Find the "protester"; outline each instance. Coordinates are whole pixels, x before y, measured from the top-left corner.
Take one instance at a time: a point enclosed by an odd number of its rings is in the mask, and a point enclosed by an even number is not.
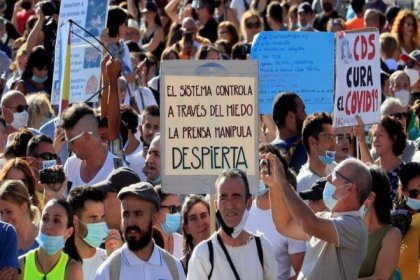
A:
[[[194,250],[189,263],[187,279],[235,279],[246,279],[276,279],[277,275],[277,265],[271,245],[264,236],[255,236],[248,232],[244,228],[252,202],[248,180],[244,172],[238,169],[224,170],[215,183],[217,195],[217,210],[216,215],[221,226],[221,228],[216,232],[206,241],[201,242]]]
[[[97,271],[95,280],[110,279],[131,279],[135,277],[143,279],[185,279],[185,277],[181,263],[172,256],[155,244],[152,238],[153,230],[153,224],[158,221],[160,206],[160,200],[156,191],[150,183],[142,182],[125,187],[118,193],[118,197],[121,201],[122,230],[126,243],[104,262]]]
[[[393,34],[397,37],[401,50],[401,54],[408,54],[415,50],[418,50],[420,43],[420,39],[419,22],[415,14],[411,11],[405,9],[400,11],[395,19],[391,32]]]
[[[145,19],[145,30],[142,30],[142,48],[153,54],[156,58],[160,58],[163,51],[165,47],[164,38],[164,29],[162,28],[162,24],[158,12],[156,4],[152,1],[147,1],[144,8],[141,12]]]
[[[412,218],[411,224],[408,229],[403,238],[398,265],[401,272],[402,279],[407,279],[409,280],[418,278],[419,258],[420,234],[420,217],[419,213],[420,207],[420,163],[408,163],[400,170],[400,179],[401,183],[398,196],[397,207],[399,209],[407,209]]]
[[[32,128],[38,129],[44,124],[53,118],[54,118],[54,112],[51,106],[48,94],[44,92],[45,93],[40,93],[32,94],[26,97],[28,105],[28,111],[29,115],[28,120],[28,126]]]
[[[355,159],[348,159],[337,165],[325,186],[323,193],[323,198],[330,211],[315,213],[305,204],[288,184],[280,161],[273,154],[265,154],[260,157],[270,162],[269,169],[263,166],[260,173],[261,177],[270,189],[270,200],[273,213],[273,220],[278,231],[283,234],[290,237],[303,240],[309,240],[299,279],[309,276],[314,279],[335,279],[339,274],[342,279],[356,279],[367,249],[368,235],[359,212],[360,208],[370,193],[372,180],[367,166]]]
[[[161,167],[160,162],[161,164],[160,143],[160,133],[156,132],[154,136],[152,142],[151,140],[150,146],[148,149],[144,169],[143,167],[143,172],[146,176],[148,182],[155,186],[160,184],[161,182]]]
[[[401,231],[391,225],[391,217],[390,213],[393,206],[391,198],[389,195],[390,191],[390,185],[389,180],[385,172],[380,168],[376,166],[370,166],[370,171],[372,178],[372,190],[361,209],[363,218],[369,235],[368,242],[367,252],[359,272],[359,278],[365,279],[374,278],[390,279],[394,272],[397,266],[401,244],[402,236]]]
[[[3,94],[1,98],[1,107],[2,115],[6,122],[7,126],[7,130],[8,134],[14,132],[18,129],[27,126],[29,114],[28,113],[28,106],[24,95],[20,92],[15,90],[11,90]]]
[[[9,223],[15,227],[18,238],[18,255],[20,256],[26,253],[30,250],[37,248],[39,245],[35,239],[38,234],[38,229],[37,225],[40,217],[40,210],[32,204],[31,199],[25,185],[19,180],[3,180],[0,186],[0,214],[2,221]]]
[[[183,257],[180,259],[183,266],[185,272],[188,273],[188,265],[192,254],[194,249],[200,242],[209,238],[210,234],[210,206],[208,202],[202,196],[198,195],[194,195],[190,197],[187,197],[182,207],[181,216],[182,214],[182,225],[181,223],[183,238],[183,247],[182,249]]]
[[[83,279],[81,259],[74,244],[74,237],[73,214],[70,205],[64,200],[51,200],[45,206],[42,212],[39,234],[36,239],[40,246],[36,249],[29,251],[27,254],[20,257],[19,261],[22,272],[22,279],[26,279],[25,274],[29,279],[29,275],[35,279],[45,279],[49,278],[58,279]]]
[[[18,278],[18,274],[20,267],[18,261],[18,255],[17,236],[14,228],[9,224],[0,221],[0,247],[3,250],[0,250],[0,278],[6,280],[14,280]]]

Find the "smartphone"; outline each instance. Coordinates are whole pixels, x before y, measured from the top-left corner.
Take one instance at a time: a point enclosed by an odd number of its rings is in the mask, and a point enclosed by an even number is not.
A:
[[[185,32],[184,35],[184,39],[185,43],[188,43],[192,45],[193,43],[193,41],[192,32]]]
[[[268,159],[264,159],[260,161],[260,167],[263,167],[263,169],[267,175],[270,175],[270,163]]]

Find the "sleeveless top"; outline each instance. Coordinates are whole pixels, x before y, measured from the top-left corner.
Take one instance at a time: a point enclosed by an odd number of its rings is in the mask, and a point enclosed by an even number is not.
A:
[[[382,241],[384,237],[387,233],[392,227],[392,225],[388,224],[375,232],[368,237],[368,245],[366,255],[359,272],[359,277],[367,277],[373,275],[376,263],[377,257],[382,246]]]
[[[165,44],[162,40],[162,42],[160,42],[156,49],[152,52],[151,52],[155,57],[158,60],[156,61],[160,61],[162,52],[165,48]],[[153,38],[156,31],[156,29],[154,32],[149,35],[151,36],[146,36],[146,33],[143,37],[142,40],[142,44],[144,45],[150,42],[152,38]]]
[[[69,260],[69,256],[62,251],[59,259],[57,263],[52,270],[45,274],[39,271],[36,266],[36,261],[35,250],[32,250],[26,255],[24,267],[25,267],[24,272],[24,276],[23,280],[56,280],[65,278],[65,273],[67,265]]]

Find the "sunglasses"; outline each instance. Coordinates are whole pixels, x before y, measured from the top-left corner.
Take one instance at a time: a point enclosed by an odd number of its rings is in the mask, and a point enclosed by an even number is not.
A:
[[[35,154],[34,157],[43,159],[44,160],[57,160],[58,157],[57,154],[50,153],[48,152],[44,152],[46,153],[37,154],[39,155]]]
[[[66,139],[66,142],[67,140],[68,144],[71,144],[76,140],[82,137],[85,133],[89,133],[92,134],[92,132],[88,131],[84,131],[82,132],[70,139]]]
[[[391,114],[391,116],[396,118],[400,120],[404,117],[406,119],[408,118],[408,114],[404,112],[400,113],[397,113]]]
[[[170,214],[180,213],[181,211],[181,206],[171,205],[165,206],[167,205],[161,205],[161,208],[166,208],[168,209]]]
[[[260,23],[258,22],[248,22],[246,23],[245,24],[246,28],[251,29],[253,28],[256,29],[260,28]]]
[[[27,105],[19,105],[17,106],[6,106],[4,107],[16,110],[16,112],[20,113],[24,111],[28,111],[29,106]]]
[[[408,191],[408,193],[410,198],[417,198],[420,193],[420,191],[416,190],[412,190]]]

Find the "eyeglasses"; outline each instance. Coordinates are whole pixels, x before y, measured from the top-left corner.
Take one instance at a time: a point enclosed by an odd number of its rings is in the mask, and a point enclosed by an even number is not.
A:
[[[57,154],[50,153],[48,152],[44,152],[46,153],[42,153],[37,155],[38,154],[33,155],[33,157],[40,158],[42,158],[44,160],[57,160],[58,157]]]
[[[161,205],[161,208],[166,208],[168,209],[170,214],[180,213],[181,211],[181,206],[171,205]]]
[[[84,131],[82,132],[70,139],[65,140],[69,143],[67,144],[71,144],[76,140],[82,137],[85,133],[91,133],[89,134],[93,133],[89,131]],[[67,139],[67,136],[66,137]]]
[[[29,106],[27,105],[19,105],[17,106],[5,106],[6,108],[10,108],[16,110],[16,112],[20,113],[24,111],[28,111]]]
[[[353,184],[352,180],[351,180],[338,171],[336,170],[333,171],[334,177],[337,177],[337,175],[349,183],[352,183]]]
[[[336,139],[336,135],[334,134],[319,133],[318,136],[324,137],[327,141],[332,142],[334,141],[335,143]]]
[[[258,22],[246,22],[245,24],[246,28],[251,29],[253,28],[256,29],[260,28],[260,22],[256,21]]]
[[[396,118],[400,120],[404,117],[406,119],[408,118],[408,114],[404,112],[400,112],[402,113],[397,113],[391,114],[391,116]]]
[[[417,198],[420,193],[420,191],[416,190],[412,190],[408,191],[408,193],[410,198]]]

